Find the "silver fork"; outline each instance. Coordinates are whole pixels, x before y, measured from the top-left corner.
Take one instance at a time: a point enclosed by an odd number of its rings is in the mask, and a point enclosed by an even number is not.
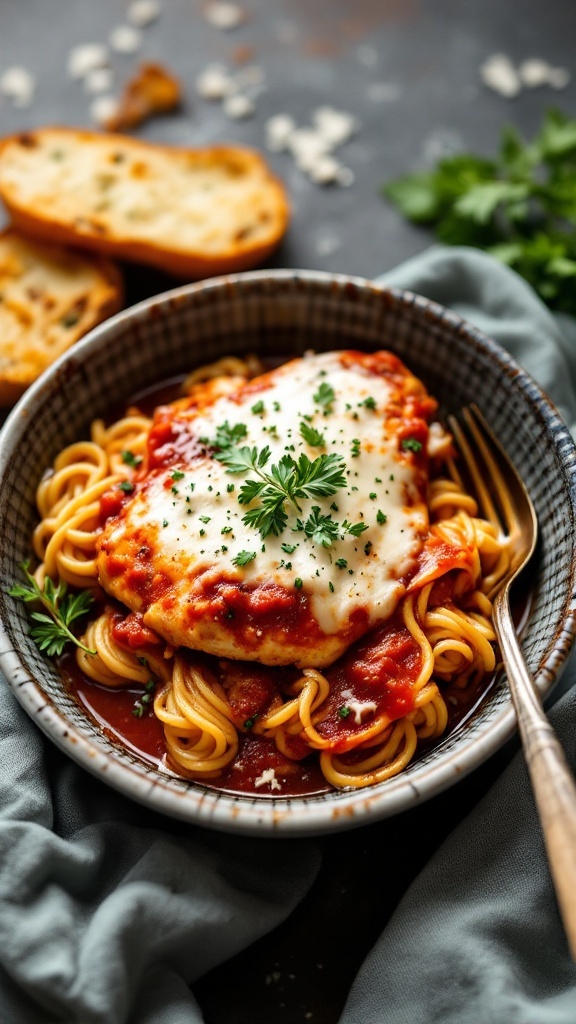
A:
[[[513,623],[510,604],[510,589],[513,581],[527,564],[535,549],[538,529],[535,511],[528,493],[514,466],[475,405],[471,405],[448,419],[448,424],[468,472],[481,514],[493,523],[508,546],[511,560],[505,575],[495,583],[488,595],[493,601],[494,625],[517,718],[526,761],[543,832],[551,874],[572,957],[576,960],[576,785],[562,748],[546,716],[533,680],[526,665]]]

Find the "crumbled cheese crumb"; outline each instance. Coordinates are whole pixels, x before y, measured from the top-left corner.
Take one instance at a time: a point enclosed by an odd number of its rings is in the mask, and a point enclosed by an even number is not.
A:
[[[276,152],[280,152],[288,148],[289,141],[297,126],[293,118],[286,114],[278,114],[269,118],[265,125],[266,146],[271,151]]]
[[[127,18],[128,22],[137,27],[145,27],[155,21],[159,16],[161,9],[160,3],[156,0],[133,0],[127,11]]]
[[[15,107],[22,108],[29,106],[33,99],[35,88],[35,79],[24,67],[15,66],[5,70],[0,79],[0,92],[9,99],[10,99]]]
[[[269,784],[272,791],[281,789],[281,784],[277,781],[274,768],[268,768],[263,771],[261,776],[254,780],[254,787],[259,788],[264,785]]]
[[[95,68],[84,77],[84,86],[87,92],[92,93],[110,92],[113,86],[114,76],[112,69],[108,68]]]
[[[109,62],[109,52],[107,47],[103,44],[93,43],[95,44],[84,44],[76,46],[69,52],[67,64],[68,73],[72,78],[77,79],[84,78],[87,74],[96,69],[102,68],[107,66]]]
[[[555,88],[563,88],[570,81],[570,76],[566,69],[553,67],[545,61],[537,58],[532,58],[526,60],[521,63],[518,69],[518,73],[523,86],[527,88],[535,88],[547,85],[550,85]]]
[[[516,69],[509,57],[503,54],[495,54],[481,65],[480,72],[484,84],[506,98],[515,98],[523,88],[536,88],[544,86],[550,86],[556,89],[564,88],[570,82],[570,73],[564,68],[551,66],[547,61],[539,58],[524,59]]]
[[[212,26],[225,30],[230,30],[235,28],[245,20],[245,12],[238,4],[223,1],[221,2],[212,2],[204,9],[204,17]]]
[[[142,34],[139,29],[131,25],[118,25],[110,34],[109,39],[109,43],[112,49],[119,53],[128,54],[132,54],[138,51],[142,44]]]
[[[362,725],[362,715],[369,712],[375,712],[377,709],[377,703],[373,701],[358,701],[353,698],[353,694],[351,690],[342,691],[342,696],[346,701],[351,712],[354,713],[354,720],[355,724]]]
[[[119,106],[118,101],[115,97],[108,95],[103,95],[96,98],[92,103],[90,107],[90,115],[93,121],[101,126],[105,126],[109,120],[116,116]]]
[[[255,111],[255,106],[252,100],[245,95],[239,94],[227,96],[224,101],[223,108],[225,114],[232,119],[241,119],[249,117],[253,115]]]
[[[209,100],[222,100],[235,91],[235,84],[233,79],[225,68],[220,64],[209,64],[197,78],[195,85],[197,93],[203,98]]]
[[[509,57],[504,54],[494,54],[481,65],[480,71],[483,82],[494,91],[507,98],[515,98],[521,90],[521,83],[517,72]]]
[[[354,180],[353,170],[344,166],[334,155],[334,150],[349,140],[359,127],[357,119],[352,115],[323,105],[312,112],[312,125],[298,127],[289,114],[278,114],[267,120],[265,127],[265,138],[267,149],[277,152],[285,150],[290,152],[297,167],[307,175],[314,183],[324,185],[336,183],[345,186],[351,185]]]

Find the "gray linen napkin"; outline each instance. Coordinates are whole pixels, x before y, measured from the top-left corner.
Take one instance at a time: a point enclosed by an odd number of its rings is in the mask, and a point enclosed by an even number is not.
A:
[[[319,858],[316,843],[225,837],[175,823],[146,811],[103,786],[51,748],[2,683],[0,699],[0,1022],[8,1024],[191,1024],[202,1020],[188,984],[280,923],[304,895],[315,877]],[[519,757],[478,807],[446,842],[411,888],[367,960],[353,988],[340,1024],[463,1024],[574,1024],[576,1020],[576,967],[569,961],[552,893],[524,766]],[[553,318],[516,276],[474,250],[447,250],[437,247],[386,276],[385,281],[418,291],[453,307],[504,344],[549,392],[570,424],[576,420],[576,324]],[[573,690],[554,709],[555,723],[575,762],[576,697]],[[573,671],[565,673],[564,690],[572,681]]]

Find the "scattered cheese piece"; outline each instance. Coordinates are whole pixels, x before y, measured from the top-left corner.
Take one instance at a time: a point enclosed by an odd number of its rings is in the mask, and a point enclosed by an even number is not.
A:
[[[239,5],[223,0],[214,1],[206,7],[204,11],[204,17],[212,26],[225,30],[230,30],[235,28],[245,20],[245,12]]]
[[[358,129],[357,119],[352,115],[335,109],[329,106],[323,106],[316,109],[312,115],[313,122],[319,134],[331,148],[344,144]]]
[[[272,791],[281,789],[281,784],[277,781],[274,768],[268,768],[263,771],[261,776],[254,780],[254,787],[259,788],[264,785],[269,784]]]
[[[198,77],[195,84],[197,93],[204,99],[213,100],[222,100],[234,92],[236,88],[233,78],[223,66],[219,64],[210,64],[205,69]]]
[[[111,119],[115,117],[118,111],[118,101],[114,96],[108,95],[103,95],[97,97],[92,103],[90,107],[90,115],[93,121],[102,127],[106,126]]]
[[[142,44],[142,35],[139,29],[131,25],[118,25],[110,34],[109,39],[109,43],[112,49],[119,53],[128,54],[132,54],[138,51]]]
[[[113,86],[114,78],[112,69],[103,67],[104,68],[96,68],[88,72],[84,78],[84,86],[87,92],[92,93],[110,92]]]
[[[67,65],[67,69],[70,76],[75,79],[84,78],[86,75],[94,70],[105,67],[109,64],[109,52],[107,47],[102,44],[94,43],[96,44],[84,44],[76,46],[69,52]]]
[[[230,95],[225,98],[223,106],[224,112],[227,116],[233,119],[241,119],[252,116],[255,111],[255,106],[252,100],[245,95],[239,94]]]
[[[127,14],[128,23],[140,28],[145,27],[150,24],[158,18],[161,10],[160,3],[156,0],[133,0],[128,9]]]
[[[14,66],[6,70],[2,75],[0,79],[0,92],[5,96],[11,100],[15,107],[22,108],[29,106],[33,99],[35,88],[35,79],[24,67]]]
[[[289,141],[297,126],[293,118],[286,114],[278,114],[269,118],[265,125],[266,146],[271,151],[276,152],[280,152],[288,148]]]
[[[517,72],[509,57],[504,54],[494,54],[481,65],[480,72],[484,84],[506,98],[513,98],[518,95],[521,89],[521,83]]]
[[[353,694],[351,690],[342,690],[342,696],[347,702],[347,706],[355,716],[354,718],[355,724],[362,725],[362,715],[367,712],[375,712],[377,709],[377,703],[373,701],[358,701],[353,698]]]

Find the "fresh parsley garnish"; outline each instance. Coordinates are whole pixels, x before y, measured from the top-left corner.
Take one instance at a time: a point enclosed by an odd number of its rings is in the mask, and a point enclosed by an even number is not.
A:
[[[351,458],[355,458],[360,456],[360,450],[361,440],[357,438],[354,438],[351,443],[352,444],[351,451]]]
[[[350,716],[351,710],[347,705],[340,707],[339,711],[338,712],[340,718],[345,719]]]
[[[236,444],[246,436],[247,432],[246,425],[242,423],[236,424],[232,427],[226,421],[216,429],[216,436],[214,440],[208,443],[220,449],[225,449]]]
[[[376,516],[377,522],[380,526],[381,525],[385,524],[387,520],[387,516],[380,510],[378,510]]]
[[[402,450],[407,451],[411,451],[417,453],[421,451],[423,443],[414,438],[409,437],[402,440],[401,445]]]
[[[332,412],[331,408],[335,398],[335,393],[333,387],[324,381],[319,386],[318,391],[313,395],[313,399],[316,404],[321,405],[326,413]]]
[[[340,558],[336,560],[335,564],[338,568],[342,568],[342,569],[347,567],[347,560],[343,558]]]
[[[323,434],[302,420],[299,427],[301,436],[311,447],[321,447],[325,446],[325,438]]]
[[[405,176],[384,186],[383,192],[412,222],[431,225],[440,240],[448,244],[474,246],[485,250],[523,276],[551,308],[575,314],[576,309],[576,121],[557,109],[547,113],[535,138],[526,143],[513,127],[504,127],[498,154],[493,160],[465,152],[442,159],[433,170]]]
[[[179,481],[183,479],[185,475],[183,471],[174,470],[171,475],[171,479],[174,481]]]
[[[233,564],[239,566],[243,566],[247,564],[256,558],[256,551],[251,551],[243,550],[236,555],[232,560]]]
[[[251,408],[251,412],[254,414],[259,414],[265,411],[265,406],[263,401],[259,399]]]
[[[138,468],[141,464],[143,460],[142,456],[136,455],[130,450],[123,450],[121,453],[121,457],[124,464],[128,465],[133,468]]]
[[[367,398],[363,400],[360,404],[366,408],[370,410],[376,410],[376,401],[372,396],[368,396]]]
[[[118,485],[118,489],[124,493],[129,494],[133,492],[135,488],[133,483],[127,480],[123,480]]]
[[[74,621],[86,614],[93,602],[93,596],[88,589],[75,594],[69,594],[64,580],[55,585],[49,576],[45,578],[42,590],[29,570],[29,562],[24,562],[21,566],[29,585],[16,584],[7,592],[12,596],[18,598],[27,603],[38,601],[46,610],[48,614],[38,611],[33,611],[30,616],[34,623],[29,633],[41,651],[45,651],[48,656],[60,655],[67,643],[71,642],[89,654],[95,655],[96,651],[89,649],[73,634],[69,628]]]
[[[270,461],[271,452],[267,445],[259,451],[256,447],[245,446],[241,448],[229,447],[215,454],[215,458],[224,464],[230,474],[254,472],[256,478],[249,478],[241,485],[238,497],[239,504],[247,505],[258,499],[258,504],[243,516],[243,523],[258,530],[263,540],[270,532],[278,536],[286,527],[288,522],[287,503],[301,513],[299,499],[320,497],[332,495],[338,489],[346,486],[345,463],[341,455],[333,454],[323,454],[312,460],[303,452],[296,461],[290,454],[283,455],[278,463],[270,466],[268,472],[263,471]]]
[[[310,537],[316,543],[326,547],[330,547],[334,541],[338,539],[340,534],[340,527],[339,523],[333,520],[331,515],[322,515],[321,510],[319,506],[313,506],[310,514],[303,526],[306,536]]]

